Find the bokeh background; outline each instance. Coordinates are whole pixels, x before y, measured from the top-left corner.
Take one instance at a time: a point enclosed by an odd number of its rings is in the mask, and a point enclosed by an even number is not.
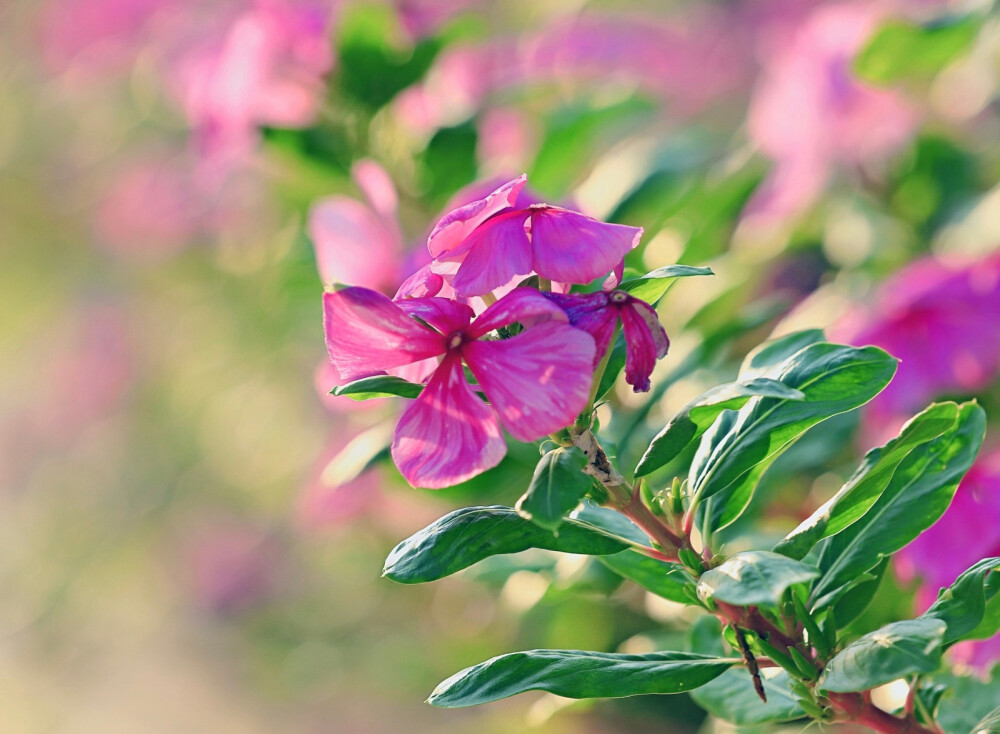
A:
[[[932,399],[976,396],[1000,422],[1000,17],[989,2],[761,0],[639,2],[420,0],[3,0],[0,4],[0,729],[6,732],[431,733],[729,731],[679,696],[584,704],[533,694],[470,711],[439,711],[421,703],[436,683],[464,666],[512,649],[542,646],[642,651],[681,642],[690,619],[582,560],[542,553],[505,557],[429,587],[401,587],[380,578],[382,560],[395,543],[460,503],[515,502],[536,458],[523,446],[492,472],[455,490],[437,493],[408,489],[383,458],[395,405],[329,398],[319,301],[324,284],[350,281],[389,292],[421,263],[421,240],[442,211],[524,171],[538,196],[646,230],[629,264],[643,270],[675,262],[713,267],[715,278],[677,283],[660,310],[674,347],[655,377],[652,397],[619,393],[620,416],[607,427],[627,459],[689,398],[732,374],[745,352],[772,334],[816,326],[843,341],[879,344],[904,360],[887,395],[797,446],[768,473],[754,518],[731,535],[734,545],[785,532],[835,491],[863,453]],[[977,558],[1000,552],[1000,454],[996,428],[948,514],[888,572],[858,630],[917,609]],[[996,640],[956,650],[955,663],[983,675],[1000,654]]]

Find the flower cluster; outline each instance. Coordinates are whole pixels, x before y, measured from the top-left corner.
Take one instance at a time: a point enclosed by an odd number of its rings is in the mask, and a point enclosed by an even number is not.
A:
[[[567,427],[593,407],[595,379],[600,379],[620,320],[626,342],[626,378],[636,391],[648,390],[655,361],[666,354],[669,342],[652,306],[616,288],[622,276],[625,255],[638,244],[642,229],[602,222],[566,208],[519,199],[527,180],[523,174],[475,201],[444,214],[427,239],[430,262],[405,281],[392,299],[374,290],[356,286],[335,288],[324,294],[325,333],[332,369],[341,384],[385,373],[422,383],[419,395],[401,415],[390,452],[402,475],[414,486],[438,488],[454,485],[497,465],[507,452],[501,426],[516,440],[534,441]],[[602,291],[588,292],[590,286],[608,275]]]

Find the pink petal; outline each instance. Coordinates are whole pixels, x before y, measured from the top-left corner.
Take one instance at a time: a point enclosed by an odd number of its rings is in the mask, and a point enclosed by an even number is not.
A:
[[[559,306],[569,318],[571,325],[588,333],[594,338],[596,347],[594,360],[596,365],[604,356],[611,344],[619,318],[619,308],[611,305],[609,296],[605,291],[588,294],[573,294],[565,295],[552,293],[546,294],[546,298]]]
[[[352,168],[352,177],[362,191],[374,210],[387,219],[396,219],[398,206],[398,196],[395,187],[389,174],[381,165],[370,159],[363,159],[356,162]]]
[[[448,255],[466,254],[452,281],[455,291],[464,296],[473,296],[488,293],[518,277],[525,277],[531,273],[531,246],[524,228],[528,213],[524,210],[517,210],[495,216],[474,230],[459,247]]]
[[[476,320],[467,332],[468,336],[477,339],[498,328],[518,322],[526,327],[552,320],[565,322],[569,319],[563,310],[539,292],[530,288],[519,288],[512,291],[487,309]]]
[[[635,392],[644,392],[650,389],[650,376],[655,366],[656,360],[665,356],[669,347],[669,340],[664,329],[660,324],[655,310],[647,304],[637,299],[631,299],[628,306],[620,310],[627,350],[626,355],[626,382],[633,386]]]
[[[576,212],[554,207],[545,207],[532,210],[531,227],[534,259],[533,268],[540,276],[556,281],[585,284],[612,271],[627,253],[637,245],[642,234],[642,228],[601,222]]]
[[[594,352],[594,340],[586,333],[562,323],[544,323],[508,340],[469,342],[462,347],[462,354],[486,395],[500,416],[500,420],[514,438],[524,441],[532,441],[571,424],[587,403],[591,387]]]
[[[351,287],[324,295],[324,326],[328,351],[331,361],[341,380],[348,381],[444,353],[444,337],[417,322],[386,297],[374,291],[358,287]]]
[[[625,263],[623,258],[615,267],[605,280],[602,287],[606,292],[614,289],[623,281]]]
[[[398,261],[401,250],[401,237],[394,220],[382,217],[357,200],[344,196],[330,196],[314,204],[309,213],[308,231],[315,247],[318,269],[324,284],[347,283],[381,290],[395,283],[398,271]]]
[[[426,322],[445,336],[465,329],[469,324],[474,316],[474,312],[468,305],[443,298],[411,298],[399,301],[396,305],[412,317],[416,317]]]
[[[397,426],[391,452],[393,459],[403,476],[412,486],[436,489],[455,485],[496,466],[505,455],[506,447],[492,409],[480,400],[466,381],[460,359],[454,355],[446,358],[434,374],[424,391],[404,412]]]
[[[432,297],[440,294],[445,284],[444,278],[439,274],[432,271],[430,263],[422,267],[406,279],[399,287],[393,299],[395,301],[408,298]]]
[[[526,175],[522,175],[504,184],[483,198],[454,210],[444,215],[435,226],[428,238],[428,250],[433,257],[437,258],[456,249],[474,229],[490,217],[506,208],[513,206],[520,191],[526,183]]]

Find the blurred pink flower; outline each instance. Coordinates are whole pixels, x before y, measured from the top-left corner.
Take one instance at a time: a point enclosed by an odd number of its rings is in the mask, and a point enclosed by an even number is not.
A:
[[[208,29],[192,29],[199,34],[170,53],[168,77],[194,131],[196,148],[209,166],[209,175],[220,175],[235,165],[241,165],[256,146],[259,126],[301,127],[309,124],[315,117],[323,92],[323,76],[330,71],[334,62],[329,33],[334,7],[333,0],[258,0],[223,10],[220,17],[204,23]]]
[[[94,73],[116,70],[129,66],[148,39],[146,33],[153,19],[158,13],[184,3],[171,0],[49,0],[44,6],[41,15],[41,48],[46,66],[51,73],[64,73],[71,67]]]
[[[672,105],[673,114],[688,115],[748,81],[749,52],[740,34],[731,32],[733,26],[729,14],[702,8],[689,10],[683,19],[664,20],[646,16],[625,17],[590,14],[558,19],[535,33],[512,38],[495,38],[484,44],[451,47],[438,58],[425,81],[402,92],[395,102],[397,112],[410,128],[427,135],[437,128],[463,121],[485,106],[490,95],[505,90],[539,84],[632,87]]]
[[[861,432],[866,448],[888,440],[909,416],[940,396],[957,393],[970,394],[985,388],[1000,376],[1000,252],[954,267],[931,257],[917,262],[893,276],[877,290],[872,305],[848,315],[831,333],[832,339],[859,345],[875,344],[902,360],[890,385],[863,410]],[[960,573],[985,556],[1000,555],[1000,450],[986,448],[961,483],[951,505],[935,525],[895,556],[896,569],[901,578],[921,580],[917,603],[923,610],[933,602],[939,588],[950,585]],[[996,640],[957,646],[956,656],[982,667],[1000,658],[1000,642]]]
[[[308,231],[314,245],[318,269],[324,284],[347,283],[390,293],[396,288],[400,276],[403,243],[398,221],[398,202],[395,189],[386,171],[373,161],[363,160],[355,164],[352,175],[367,199],[367,204],[345,195],[333,195],[315,202],[309,212]]]
[[[747,205],[746,216],[764,222],[778,221],[803,211],[817,199],[835,165],[858,165],[885,158],[900,148],[910,137],[917,122],[915,111],[894,91],[870,87],[852,75],[851,61],[886,12],[887,4],[853,2],[823,5],[808,15],[786,43],[771,45],[763,61],[763,72],[751,102],[748,122],[750,135],[765,155],[774,160],[774,168]]]
[[[206,523],[182,541],[181,557],[184,561],[183,573],[195,602],[201,607],[216,614],[231,614],[244,611],[267,600],[276,591],[283,564],[281,549],[275,539],[264,529],[238,520],[225,519]]]
[[[99,244],[117,253],[146,255],[171,253],[188,244],[204,229],[206,209],[203,193],[193,183],[191,169],[176,158],[145,151],[137,151],[135,157],[111,182],[98,207],[96,225]]]
[[[433,35],[454,17],[464,11],[475,9],[482,10],[488,9],[489,5],[482,0],[393,0],[402,27],[413,39],[419,40]]]
[[[855,344],[875,344],[901,360],[897,373],[889,385],[865,410],[867,437],[874,441],[886,440],[914,412],[924,407],[929,400],[946,393],[971,393],[982,389],[997,378],[1000,367],[1000,253],[959,265],[948,265],[933,257],[917,261],[890,278],[875,293],[873,303],[846,316],[830,333],[833,338]]]

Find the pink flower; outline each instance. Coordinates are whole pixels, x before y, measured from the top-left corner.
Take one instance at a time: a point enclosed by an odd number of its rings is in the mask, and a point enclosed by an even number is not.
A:
[[[532,272],[555,282],[585,284],[610,272],[621,262],[627,252],[637,245],[642,234],[641,228],[605,223],[563,208],[542,204],[513,209],[517,195],[527,180],[523,175],[500,187],[483,199],[450,212],[440,220],[428,238],[428,249],[438,263],[459,263],[450,281],[457,293],[465,296],[486,294]]]
[[[305,0],[256,0],[245,9],[205,33],[200,41],[193,42],[176,54],[172,62],[171,76],[174,88],[195,131],[197,148],[206,160],[220,167],[223,172],[235,164],[240,164],[257,144],[259,126],[299,127],[309,124],[315,116],[323,90],[322,78],[332,67],[334,61],[328,33],[334,3]]]
[[[497,465],[507,452],[499,424],[518,440],[533,441],[572,422],[588,401],[595,345],[589,334],[568,325],[565,313],[535,290],[517,289],[476,317],[469,306],[439,298],[416,298],[395,303],[375,291],[354,287],[323,295],[327,347],[333,365],[343,379],[353,379],[430,358],[443,357],[420,396],[405,410],[395,431],[391,454],[402,475],[414,486],[438,488],[454,485]],[[485,335],[518,321],[528,329],[509,339],[484,340]],[[466,363],[491,404],[481,401],[466,379],[462,365]]]
[[[403,244],[397,216],[398,201],[395,189],[387,173],[374,161],[364,160],[356,163],[351,173],[368,200],[367,204],[345,195],[330,196],[316,202],[310,209],[308,225],[309,234],[314,244],[318,269],[324,284],[349,283],[388,292],[398,280]]]
[[[644,392],[650,390],[650,377],[657,359],[666,356],[669,346],[669,339],[654,309],[648,304],[624,291],[612,290],[588,294],[567,294],[545,293],[547,297],[558,305],[566,312],[572,325],[588,332],[594,337],[596,345],[595,366],[603,357],[611,346],[617,324],[621,321],[627,347],[625,371],[627,383],[633,386],[634,392]]]
[[[1000,373],[1000,252],[983,259],[958,266],[948,265],[934,258],[926,258],[910,265],[885,282],[875,294],[872,305],[848,315],[831,333],[834,338],[854,344],[872,344],[883,348],[902,361],[891,384],[866,408],[866,422],[880,428],[872,440],[887,438],[914,412],[939,395],[957,392],[970,393],[985,388]]]
[[[797,214],[813,203],[821,193],[835,164],[859,164],[887,157],[909,139],[917,121],[913,111],[897,92],[868,86],[853,76],[850,63],[886,11],[877,3],[845,3],[822,6],[810,14],[786,43],[775,44],[764,62],[764,69],[750,106],[748,126],[750,134],[765,155],[774,160],[774,168],[748,204],[747,214],[764,221],[778,220]]]
[[[912,413],[945,394],[972,393],[986,388],[1000,374],[1000,252],[960,266],[951,266],[933,258],[920,259],[888,280],[877,290],[871,306],[849,315],[831,334],[835,340],[856,344],[876,344],[902,360],[890,385],[864,409],[862,431],[866,446],[886,441]],[[1000,554],[1000,450],[984,451],[961,482],[951,505],[936,524],[895,556],[895,568],[902,579],[920,579],[918,605],[925,608],[933,602],[939,588],[950,585],[960,573],[982,558]],[[986,668],[989,662],[1000,658],[1000,649],[996,641],[968,643],[956,648],[956,656],[971,664]]]

